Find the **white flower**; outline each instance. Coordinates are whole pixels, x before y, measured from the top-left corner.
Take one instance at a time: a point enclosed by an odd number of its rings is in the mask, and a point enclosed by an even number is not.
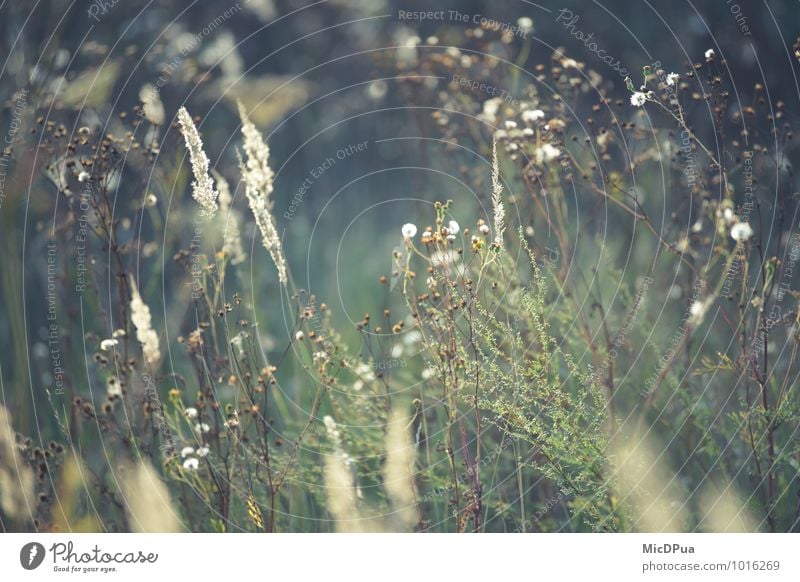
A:
[[[447,237],[446,237],[449,242],[453,242],[456,240],[456,236],[452,234],[448,234]]]
[[[401,232],[404,239],[410,239],[414,237],[417,232],[417,227],[411,223],[407,223],[402,226]]]
[[[82,183],[87,181],[91,178],[89,173],[85,171],[81,171],[78,176],[78,181]]]
[[[106,339],[101,341],[100,346],[101,351],[109,351],[120,342],[116,339]]]
[[[298,341],[303,341],[304,337],[304,333],[302,331],[298,331],[295,335],[295,339]]]
[[[447,227],[448,231],[449,234],[454,235],[456,234],[460,231],[460,227],[458,223],[454,220],[450,220]]]
[[[198,417],[198,413],[197,409],[193,407],[188,407],[190,408],[186,408],[184,412],[186,417],[190,419],[194,419]]]
[[[183,463],[184,469],[193,470],[197,470],[199,467],[199,460],[193,457],[191,458],[187,458]]]
[[[158,202],[158,199],[155,194],[149,192],[145,198],[145,206],[151,208],[156,206]]]
[[[126,333],[124,329],[116,329],[112,334],[112,338],[126,337]]]
[[[423,239],[432,237],[432,232],[429,230],[425,230],[422,235],[422,237]]]
[[[190,446],[186,446],[181,450],[180,455],[184,458],[195,453],[195,449],[194,448]]]
[[[209,174],[209,160],[203,149],[203,143],[191,117],[185,107],[181,107],[177,114],[180,128],[189,152],[194,180],[192,184],[193,196],[202,209],[202,215],[209,218],[215,214],[218,208],[217,201],[218,194],[214,187],[214,183]]]
[[[643,106],[647,99],[646,93],[636,91],[630,96],[630,101],[633,106],[639,107]]]
[[[427,368],[422,371],[422,378],[427,380],[435,376],[436,374],[436,370],[432,368]]]
[[[202,458],[207,456],[208,455],[210,451],[209,447],[205,446],[202,446],[197,449],[196,454],[197,456]]]
[[[546,143],[541,147],[536,149],[534,153],[535,159],[537,163],[548,162],[553,160],[559,157],[560,154],[559,149],[548,143]]]
[[[705,57],[706,59],[710,59],[715,55],[715,51],[712,49],[707,49],[709,50],[705,51]]]
[[[672,86],[676,83],[675,82],[679,79],[679,74],[675,73],[671,73],[667,75],[666,80],[667,85]]]
[[[490,231],[489,225],[485,224],[481,224],[479,227],[479,231],[484,235],[488,235]]]
[[[731,208],[726,207],[723,212],[723,216],[726,222],[731,223],[734,219],[734,214]]]
[[[521,32],[526,34],[533,29],[533,20],[529,17],[521,17],[517,19],[517,24]]]
[[[537,109],[534,110],[527,110],[523,112],[521,116],[523,121],[527,123],[532,123],[545,117],[544,111]]]
[[[738,242],[742,242],[747,240],[751,238],[754,232],[751,226],[746,222],[742,222],[736,224],[732,227],[730,232],[731,236],[734,240]]]
[[[508,130],[517,128],[517,124],[515,121],[511,120],[506,120],[505,123],[505,128]]]
[[[206,423],[197,423],[194,428],[197,433],[208,433],[210,430],[210,426]]]
[[[706,311],[706,304],[701,301],[695,301],[690,307],[690,323],[693,325],[697,325],[702,322]]]

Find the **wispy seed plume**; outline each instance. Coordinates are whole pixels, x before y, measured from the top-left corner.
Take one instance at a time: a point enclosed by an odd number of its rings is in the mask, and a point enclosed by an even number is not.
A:
[[[495,243],[499,248],[503,248],[503,237],[505,229],[505,210],[502,198],[503,187],[500,181],[499,163],[497,153],[497,144],[496,139],[493,142],[492,175],[492,200],[494,223],[495,239]]]
[[[272,204],[270,198],[273,188],[273,182],[274,174],[269,165],[269,147],[261,134],[249,118],[243,105],[239,102],[239,112],[242,124],[246,161],[240,161],[242,175],[246,189],[246,196],[257,225],[262,235],[262,241],[265,247],[269,252],[278,270],[280,283],[287,283],[287,267],[280,239],[271,210]]]
[[[156,365],[160,359],[160,350],[158,334],[153,330],[152,325],[151,314],[148,306],[143,302],[134,278],[132,276],[130,280],[131,286],[131,299],[130,306],[132,322],[136,329],[137,339],[142,345],[145,362],[151,365]]]
[[[218,194],[214,187],[214,183],[209,174],[209,160],[203,149],[203,144],[194,122],[185,107],[181,107],[178,113],[178,120],[190,157],[194,179],[192,185],[194,198],[202,208],[201,214],[207,218],[212,218],[218,209],[217,200]]]

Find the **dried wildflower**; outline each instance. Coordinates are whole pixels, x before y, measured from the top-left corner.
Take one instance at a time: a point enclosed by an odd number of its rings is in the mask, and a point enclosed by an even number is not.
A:
[[[739,242],[743,242],[749,240],[753,236],[754,232],[752,228],[749,223],[745,222],[741,222],[736,224],[732,227],[730,232],[731,236],[735,241]]]
[[[143,301],[139,293],[135,280],[131,276],[131,300],[130,304],[131,314],[131,320],[136,329],[138,340],[142,345],[145,362],[151,365],[157,364],[160,357],[159,338],[157,333],[152,329],[151,316],[149,308]]]
[[[647,95],[640,91],[634,91],[630,98],[630,101],[633,106],[639,107],[643,106],[647,99]]]
[[[679,79],[679,75],[676,73],[669,73],[666,78],[666,82],[668,86],[673,86],[678,79]]]
[[[247,502],[248,514],[256,527],[263,530],[264,526],[263,517],[260,508],[257,503],[255,498],[252,493],[249,492]]]
[[[503,248],[503,236],[505,229],[505,209],[502,200],[502,195],[503,187],[500,181],[499,163],[497,153],[497,143],[495,139],[493,143],[492,178],[492,202],[494,218],[495,243],[499,248]]]
[[[715,55],[715,51],[712,49],[707,49],[709,50],[705,51],[705,58],[708,59],[712,59]]]
[[[212,169],[212,173],[217,183],[219,194],[219,200],[220,208],[224,214],[225,218],[225,223],[223,233],[223,253],[231,258],[231,263],[235,265],[240,264],[246,260],[246,256],[241,238],[240,219],[240,213],[231,207],[232,203],[232,198],[229,185],[227,181],[222,175]]]
[[[248,117],[243,105],[239,102],[239,112],[242,125],[246,162],[240,162],[243,180],[245,182],[247,199],[257,225],[262,235],[262,242],[269,253],[278,270],[280,283],[288,282],[287,267],[280,239],[271,210],[270,196],[273,190],[273,180],[274,174],[268,163],[269,157],[269,148],[263,137]]]
[[[203,143],[191,117],[185,107],[181,107],[178,113],[178,120],[181,127],[181,131],[189,151],[193,174],[195,179],[192,185],[194,198],[202,208],[202,215],[208,218],[212,217],[218,209],[217,200],[218,194],[214,187],[214,183],[209,174],[209,161],[203,149]]]

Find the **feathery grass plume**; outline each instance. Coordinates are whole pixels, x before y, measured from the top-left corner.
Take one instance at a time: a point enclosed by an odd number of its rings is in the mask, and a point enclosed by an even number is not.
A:
[[[274,174],[269,165],[269,148],[263,137],[250,120],[243,105],[239,102],[238,107],[242,125],[242,133],[244,138],[245,162],[240,161],[242,176],[245,183],[248,202],[262,236],[262,241],[265,247],[269,252],[278,270],[280,283],[286,283],[288,279],[286,263],[280,239],[271,210],[272,204],[270,198],[273,188],[273,180]]]
[[[166,486],[157,473],[149,463],[142,461],[135,465],[127,466],[125,474],[120,480],[125,498],[125,506],[131,531],[138,533],[170,533],[179,532],[181,528],[177,518]]]
[[[408,418],[399,410],[395,410],[389,419],[385,441],[387,454],[384,469],[384,487],[394,512],[390,517],[396,522],[395,526],[390,528],[391,531],[411,530],[417,521],[415,510],[414,466],[415,460],[415,451],[408,428]]]
[[[683,501],[687,497],[680,489],[678,481],[668,468],[662,456],[648,438],[635,431],[626,437],[626,431],[622,430],[616,435],[612,448],[613,452],[611,459],[614,464],[617,495],[621,506],[631,508],[634,520],[628,531],[655,532],[687,532],[688,518]]]
[[[29,467],[19,454],[14,439],[14,432],[9,414],[4,406],[0,405],[0,512],[12,520],[21,522],[31,514],[34,501],[34,478]]]
[[[356,532],[363,531],[363,522],[357,507],[357,496],[352,480],[352,475],[341,455],[337,454],[328,454],[325,459],[325,484],[327,500],[327,507],[333,518],[337,531],[342,532]]]
[[[212,170],[212,174],[216,182],[219,194],[219,199],[220,209],[223,213],[225,219],[223,234],[223,253],[227,256],[231,257],[231,263],[235,265],[240,264],[246,260],[246,254],[244,250],[241,238],[240,219],[240,215],[238,211],[232,208],[232,197],[229,185],[226,179],[220,174],[216,170]]]
[[[497,142],[494,138],[493,143],[492,174],[492,202],[494,219],[495,243],[499,248],[503,248],[503,237],[505,229],[505,210],[502,198],[503,187],[500,181],[499,163],[497,153]]]
[[[218,194],[214,187],[214,183],[209,174],[209,160],[203,149],[203,143],[191,117],[185,107],[181,107],[178,113],[178,120],[181,128],[181,132],[186,142],[186,146],[189,151],[193,174],[195,179],[192,184],[194,198],[202,208],[201,214],[207,218],[212,218],[218,209],[217,200]]]
[[[131,300],[130,304],[131,314],[131,320],[136,329],[138,340],[142,345],[145,362],[151,365],[156,365],[160,358],[159,336],[152,328],[151,314],[149,308],[143,301],[140,295],[135,279],[132,276],[130,280],[131,286]]]
[[[719,488],[707,478],[708,483],[703,486],[700,497],[700,513],[704,514],[700,522],[699,529],[713,533],[751,533],[759,531],[759,521],[751,512],[746,502],[744,502],[732,484],[727,482],[721,483],[725,487]]]

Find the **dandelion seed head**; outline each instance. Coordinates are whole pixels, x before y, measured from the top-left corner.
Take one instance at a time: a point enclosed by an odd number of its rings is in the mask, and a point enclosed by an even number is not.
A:
[[[412,223],[405,223],[401,229],[401,233],[404,239],[408,240],[414,237],[417,233],[417,227]]]
[[[752,228],[749,223],[745,222],[741,222],[734,225],[731,229],[730,234],[733,239],[738,242],[743,242],[749,240],[753,236],[754,232]]]
[[[191,457],[184,460],[183,465],[184,469],[191,470],[199,470],[199,461],[196,457]]]

